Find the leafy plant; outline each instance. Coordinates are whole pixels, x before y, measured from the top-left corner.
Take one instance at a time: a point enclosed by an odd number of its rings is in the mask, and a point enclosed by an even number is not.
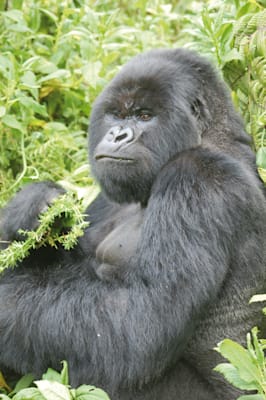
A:
[[[254,139],[254,146],[257,153],[257,164],[262,178],[266,181],[266,18],[265,1],[243,1],[239,0],[231,1],[205,1],[206,6],[201,6],[201,20],[192,13],[192,20],[196,25],[191,27],[191,19],[186,18],[188,27],[183,31],[194,39],[188,45],[199,50],[215,61],[232,90],[233,100],[243,116],[247,130]]]
[[[68,367],[66,361],[63,361],[63,367],[61,373],[49,368],[46,373],[42,376],[42,380],[34,381],[34,377],[30,374],[25,376],[19,380],[14,389],[8,393],[9,388],[4,379],[0,377],[0,390],[5,391],[5,394],[0,394],[0,400],[10,400],[11,397],[14,400],[110,400],[107,394],[103,390],[87,385],[82,385],[76,389],[69,388]],[[34,382],[34,387],[31,386]]]
[[[243,395],[238,398],[238,400],[266,400],[266,360],[265,356],[266,344],[266,339],[259,339],[258,336],[259,331],[257,327],[254,327],[251,332],[247,334],[247,349],[235,342],[229,339],[226,339],[219,343],[216,349],[223,357],[227,359],[230,363],[221,363],[214,369],[220,373],[234,386],[242,390],[248,391],[252,391],[252,394]],[[250,303],[259,302],[266,302],[266,294],[261,294],[259,295],[255,295],[251,298]],[[264,307],[262,311],[266,316],[266,308]]]
[[[84,229],[88,224],[83,218],[84,217],[83,212],[84,205],[82,201],[77,199],[77,195],[73,192],[69,191],[69,192],[55,199],[47,211],[41,214],[39,220],[40,224],[35,231],[20,231],[25,237],[25,241],[14,241],[4,250],[0,251],[0,275],[6,268],[16,266],[18,262],[22,260],[28,256],[31,250],[48,245],[48,246],[57,247],[61,245],[64,249],[68,250],[76,244],[78,237],[82,236]]]
[[[219,343],[216,350],[224,357],[230,361],[230,363],[221,363],[214,369],[218,372],[222,373],[227,380],[233,385],[241,390],[250,391],[254,393],[238,397],[238,400],[266,400],[266,361],[264,355],[264,351],[266,348],[266,339],[258,339],[258,332],[257,328],[253,328],[252,333],[247,335],[247,349],[235,342],[229,339],[226,339]],[[255,390],[257,394],[254,394]]]

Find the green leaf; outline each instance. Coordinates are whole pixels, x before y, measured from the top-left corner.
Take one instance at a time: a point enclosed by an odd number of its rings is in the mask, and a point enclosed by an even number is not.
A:
[[[260,147],[258,151],[256,157],[256,162],[259,168],[260,167],[266,169],[266,147]]]
[[[0,106],[0,118],[2,118],[6,113],[6,108],[4,106]]]
[[[11,128],[18,129],[16,130],[23,131],[24,129],[24,128],[21,122],[18,121],[14,115],[7,114],[9,115],[5,115],[2,119],[2,122],[7,126]]]
[[[47,75],[41,78],[40,78],[38,82],[41,83],[49,81],[56,79],[66,78],[66,79],[70,77],[70,72],[68,70],[64,69],[58,69],[58,70]]]
[[[212,25],[213,20],[211,19],[208,11],[206,7],[202,12],[201,17],[202,17],[202,21],[204,25],[204,26],[209,33],[212,33],[213,30]]]
[[[247,382],[244,380],[240,378],[238,369],[232,365],[228,363],[221,363],[214,368],[214,370],[220,373],[225,377],[227,381],[236,387],[243,390],[258,390],[258,386],[256,383],[252,382]]]
[[[240,52],[236,50],[235,48],[231,50],[224,55],[223,55],[222,59],[223,65],[230,62],[236,60],[240,60],[241,62],[244,58],[243,55],[239,53]]]
[[[65,385],[69,385],[69,378],[68,365],[66,361],[65,360],[62,362],[63,366],[61,373],[60,372],[62,383]]]
[[[12,390],[12,394],[15,393],[13,394],[17,393],[23,389],[28,388],[32,383],[34,379],[34,376],[32,374],[28,374],[24,376],[17,382],[17,383],[13,391]]]
[[[61,375],[60,373],[56,371],[51,368],[47,368],[49,369],[42,375],[42,379],[44,380],[51,381],[55,381],[59,383],[63,383],[62,380]]]
[[[11,20],[15,22],[20,23],[23,21],[23,13],[21,11],[17,10],[9,10],[5,12],[5,16],[9,18]]]
[[[95,386],[85,385],[81,385],[80,387],[75,390],[75,400],[110,400],[109,396],[101,389],[93,387]]]
[[[27,71],[22,75],[21,80],[21,82],[26,86],[30,88],[38,88],[41,86],[39,85],[38,85],[35,74],[31,71]]]
[[[99,74],[101,70],[102,66],[102,62],[98,61],[94,63],[90,62],[85,65],[82,70],[84,79],[86,83],[87,83],[94,88],[96,88],[97,84],[97,80],[99,79]]]
[[[19,102],[24,106],[33,110],[34,112],[43,116],[48,116],[45,106],[40,104],[36,101],[30,97],[24,96],[20,96],[22,97],[18,97]]]
[[[72,400],[70,392],[68,388],[62,384],[55,381],[53,382],[46,380],[40,380],[34,382],[43,396],[46,400]]]
[[[27,388],[29,389],[24,389],[22,390],[13,397],[12,400],[46,400],[37,388]]]
[[[57,15],[56,15],[47,9],[41,8],[40,9],[41,13],[42,12],[49,17],[52,21],[56,23],[58,20],[58,19]]]
[[[239,375],[241,379],[248,383],[260,383],[261,379],[259,368],[255,365],[250,353],[239,344],[229,339],[226,339],[218,344],[218,350],[222,355],[224,357],[230,361],[233,365],[233,366],[237,368]]]

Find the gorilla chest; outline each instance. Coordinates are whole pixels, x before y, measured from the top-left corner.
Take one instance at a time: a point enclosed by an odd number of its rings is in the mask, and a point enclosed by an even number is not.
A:
[[[102,237],[97,246],[95,251],[96,265],[96,273],[102,280],[111,280],[114,278],[119,278],[127,268],[131,258],[136,253],[137,247],[140,237],[143,218],[143,210],[137,208],[135,212],[131,213],[132,212],[127,213],[123,212],[122,218],[116,223],[112,230]]]

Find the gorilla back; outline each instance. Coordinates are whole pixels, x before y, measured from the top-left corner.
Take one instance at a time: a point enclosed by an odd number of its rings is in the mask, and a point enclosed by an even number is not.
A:
[[[105,388],[113,400],[177,400],[232,400],[239,394],[212,369],[222,359],[213,349],[220,340],[227,337],[243,342],[248,331],[254,325],[260,325],[260,307],[247,305],[251,296],[264,290],[266,251],[264,244],[266,229],[266,207],[261,184],[255,170],[254,157],[240,118],[234,109],[227,89],[208,62],[194,53],[183,49],[156,50],[139,55],[126,64],[97,99],[92,112],[90,128],[90,160],[93,172],[103,191],[87,210],[91,224],[76,247],[69,252],[47,248],[36,250],[16,270],[7,270],[0,280],[0,368],[21,374],[32,371],[38,378],[47,367],[60,368],[60,360],[68,359],[72,384],[91,383]],[[2,212],[1,233],[2,239],[11,241],[17,238],[19,228],[30,229],[36,226],[39,213],[63,189],[50,182],[43,182],[24,187]]]

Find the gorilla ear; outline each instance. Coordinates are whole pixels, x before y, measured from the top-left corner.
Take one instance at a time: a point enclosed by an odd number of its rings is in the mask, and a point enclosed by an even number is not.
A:
[[[210,118],[210,113],[208,109],[207,105],[203,98],[196,98],[191,105],[191,110],[192,114],[197,121],[197,124],[200,128],[201,133],[209,124]]]
[[[204,107],[201,100],[198,98],[197,97],[191,105],[191,109],[192,113],[195,117],[197,119],[203,119],[204,117]]]

